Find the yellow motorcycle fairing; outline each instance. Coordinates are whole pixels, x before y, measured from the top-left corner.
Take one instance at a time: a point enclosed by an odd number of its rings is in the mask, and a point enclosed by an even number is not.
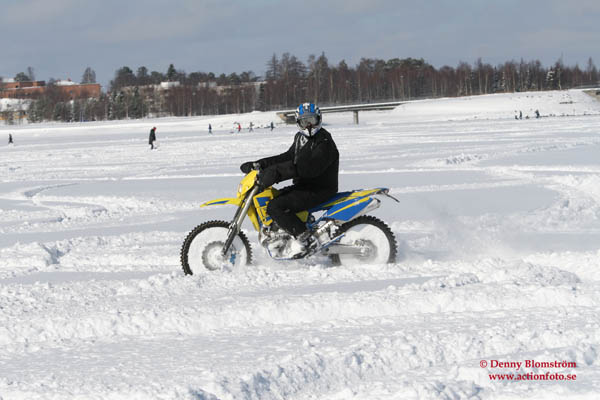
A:
[[[260,220],[261,225],[270,225],[272,221],[271,217],[267,215],[267,206],[270,200],[271,200],[279,195],[279,191],[273,187],[269,187],[262,192],[254,196],[253,203],[254,201],[254,207],[258,216]],[[309,214],[308,211],[302,211],[296,214],[302,222],[306,222]]]
[[[244,198],[242,196],[235,198],[224,198],[212,200],[204,203],[199,207],[203,207],[217,205],[225,205],[229,204],[234,205],[238,207],[242,206]],[[261,228],[259,224],[255,206],[251,205],[248,210],[247,214],[253,225],[257,231]]]
[[[237,194],[237,198],[222,198],[213,200],[203,203],[200,207],[229,204],[240,206],[244,199],[244,195],[254,186],[256,179],[257,171],[253,170],[244,176],[238,187]]]
[[[269,201],[278,196],[279,191],[272,187],[268,187],[262,192],[255,195],[249,208],[247,214],[255,229],[258,231],[261,225],[270,225],[273,221],[267,214],[267,206]],[[229,204],[241,207],[245,198],[246,193],[252,189],[256,183],[257,171],[253,170],[243,177],[238,187],[236,198],[222,198],[213,200],[203,203],[200,207]],[[303,211],[296,214],[303,222],[307,221],[309,215],[308,211]]]
[[[267,206],[269,202],[279,194],[278,190],[272,187],[269,187],[262,192],[254,196],[253,201],[254,207],[260,221],[262,225],[271,225],[272,221],[271,217],[267,215]]]
[[[234,205],[239,206],[241,205],[242,199],[238,198],[220,198],[222,199],[217,199],[206,202],[200,205],[200,207],[203,207],[215,205],[219,205],[230,204]]]
[[[256,180],[258,172],[255,170],[251,170],[250,172],[243,177],[238,187],[237,196],[239,198],[243,198],[244,195],[250,190],[254,187]]]

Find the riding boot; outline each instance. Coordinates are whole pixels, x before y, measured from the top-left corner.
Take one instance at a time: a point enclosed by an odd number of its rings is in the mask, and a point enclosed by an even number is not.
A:
[[[313,235],[311,231],[307,229],[307,230],[296,236],[295,240],[291,241],[290,248],[291,257],[295,259],[302,258],[306,256],[315,246],[318,243],[316,239]]]

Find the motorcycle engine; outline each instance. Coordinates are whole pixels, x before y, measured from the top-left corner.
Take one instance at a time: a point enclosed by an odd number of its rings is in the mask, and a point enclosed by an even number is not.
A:
[[[289,234],[276,226],[262,226],[259,232],[259,243],[269,251],[272,256],[278,258],[285,257],[291,240],[294,238]]]

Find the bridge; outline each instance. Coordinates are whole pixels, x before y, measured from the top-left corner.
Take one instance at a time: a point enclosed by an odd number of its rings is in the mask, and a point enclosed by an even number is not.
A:
[[[391,110],[400,105],[406,103],[406,100],[401,102],[370,103],[363,104],[326,107],[320,107],[321,113],[349,112],[353,112],[354,121],[355,125],[359,123],[359,119],[358,115],[359,111],[387,110]],[[285,110],[276,112],[279,117],[284,121],[289,124],[295,123],[295,110]]]

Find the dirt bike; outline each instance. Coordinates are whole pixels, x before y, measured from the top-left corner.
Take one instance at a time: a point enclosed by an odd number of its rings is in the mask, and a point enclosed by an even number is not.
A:
[[[258,241],[273,259],[284,260],[303,258],[317,254],[328,255],[334,265],[347,265],[377,263],[394,263],[398,251],[394,235],[388,226],[378,218],[366,214],[380,206],[380,200],[372,196],[381,195],[399,201],[390,195],[388,188],[379,188],[338,193],[326,202],[311,209],[296,214],[305,223],[312,234],[313,240],[309,248],[300,254],[291,254],[290,250],[295,238],[277,226],[267,214],[267,204],[278,195],[278,190],[272,187],[264,188],[257,183],[257,170],[251,170],[240,182],[236,198],[222,198],[203,203],[200,207],[229,204],[237,206],[237,210],[231,222],[215,220],[206,222],[196,227],[186,236],[181,251],[181,263],[185,274],[192,275],[204,269],[213,270],[229,269],[244,265],[250,265],[252,261],[252,248],[246,235],[241,229],[243,221],[247,215],[258,234]],[[317,219],[315,215],[319,212],[323,213]]]

